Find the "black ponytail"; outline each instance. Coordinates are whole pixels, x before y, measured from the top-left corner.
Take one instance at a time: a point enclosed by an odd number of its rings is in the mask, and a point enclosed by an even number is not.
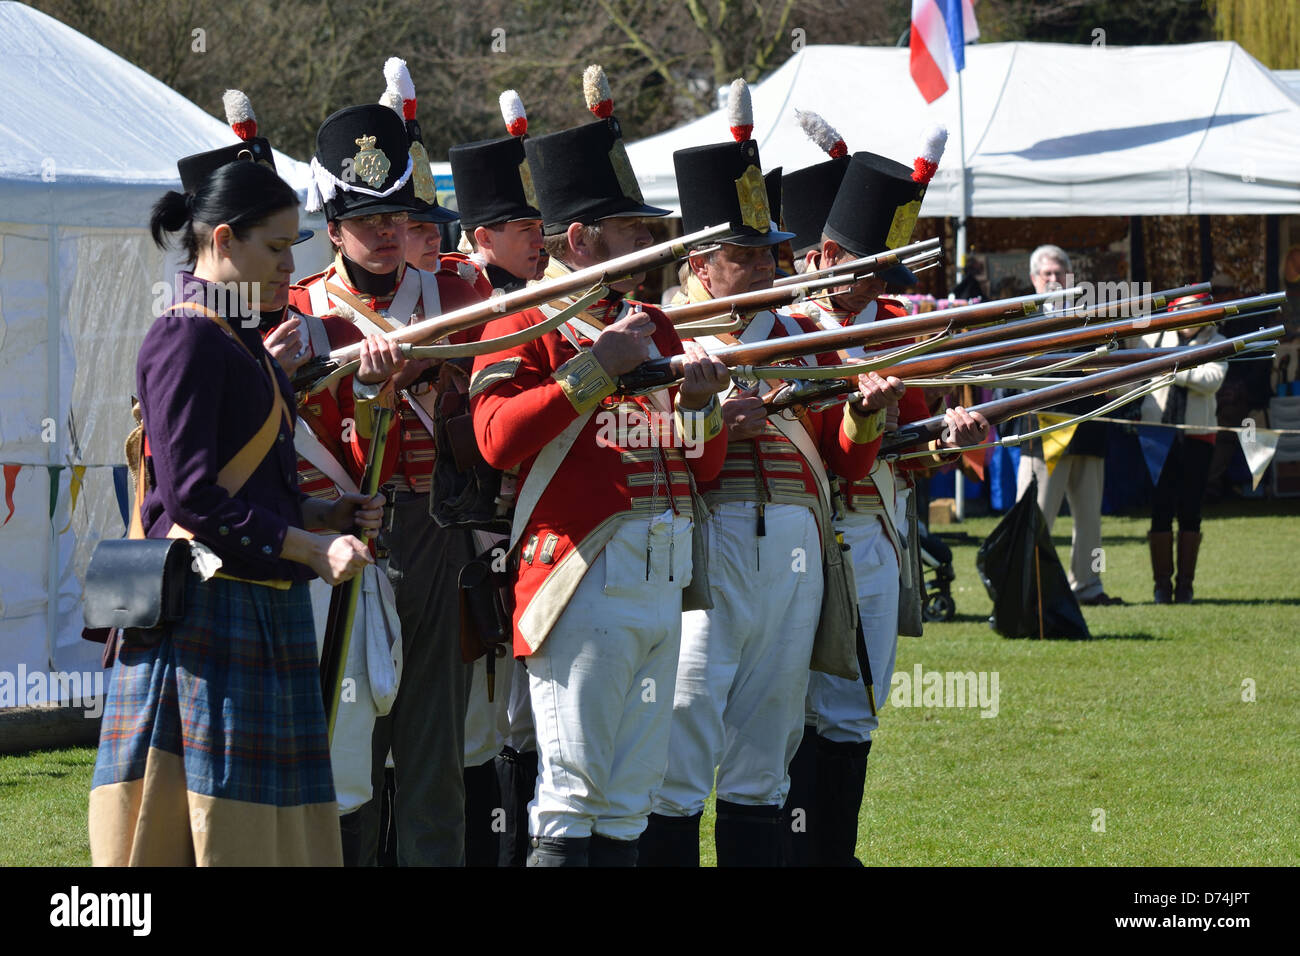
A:
[[[197,260],[201,241],[205,241],[213,228],[223,223],[230,225],[236,238],[246,238],[248,231],[283,209],[298,205],[298,195],[270,167],[249,161],[239,160],[218,168],[191,194],[169,191],[154,204],[150,219],[150,232],[158,247],[166,246],[167,234],[180,232],[180,243],[192,264]]]

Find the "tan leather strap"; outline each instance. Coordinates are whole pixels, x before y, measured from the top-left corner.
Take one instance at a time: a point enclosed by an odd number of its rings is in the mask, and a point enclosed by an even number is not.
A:
[[[246,443],[218,472],[216,484],[233,497],[248,481],[273,448],[278,435],[281,416],[293,431],[293,419],[285,402],[268,355],[263,355],[262,363],[272,387],[273,399],[272,406],[265,421]],[[238,338],[224,318],[199,303],[179,303],[167,311],[188,308],[211,319],[249,355],[256,358],[251,349]],[[143,453],[136,483],[137,500],[129,533],[129,537],[144,537],[141,513],[145,488]],[[192,539],[194,534],[178,525],[173,525],[166,537]]]
[[[327,293],[342,302],[386,333],[396,331],[397,327],[388,319],[375,310],[366,305],[357,297],[337,284],[327,282],[326,287]]]

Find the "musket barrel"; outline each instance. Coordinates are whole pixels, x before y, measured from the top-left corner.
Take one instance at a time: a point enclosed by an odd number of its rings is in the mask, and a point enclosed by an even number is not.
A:
[[[792,303],[807,292],[834,286],[837,282],[836,277],[826,277],[806,282],[736,294],[731,296],[663,308],[665,313],[675,325],[711,318],[730,313],[747,314]]]
[[[798,284],[802,281],[830,276],[843,276],[849,273],[857,273],[864,274],[877,269],[884,264],[892,265],[902,261],[902,257],[941,248],[941,239],[936,237],[923,240],[880,253],[851,260],[811,273],[786,277],[776,280],[775,286]]]
[[[618,280],[661,265],[685,255],[689,248],[727,234],[731,226],[721,224],[542,282],[433,318],[397,329],[385,336],[391,340],[413,344],[471,328],[490,320],[533,308],[576,291]],[[336,366],[359,358],[361,343],[330,351],[328,360]]]
[[[1082,377],[1073,381],[1030,391],[970,407],[967,411],[978,411],[992,425],[1032,411],[1150,379],[1162,374],[1226,358],[1250,347],[1254,343],[1279,338],[1285,331],[1285,326],[1275,326],[1223,341],[1201,346],[1184,347],[1175,356],[1163,356]],[[944,416],[933,417],[909,424],[884,439],[880,450],[882,454],[897,451],[938,437],[944,426]]]

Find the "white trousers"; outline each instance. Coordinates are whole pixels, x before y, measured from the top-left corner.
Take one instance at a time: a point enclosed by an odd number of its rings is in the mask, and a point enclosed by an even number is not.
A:
[[[369,565],[363,570],[363,590],[358,602],[330,753],[338,806],[341,815],[358,809],[370,801],[372,794],[372,734],[376,718],[388,713],[396,696],[401,671],[402,651],[401,632],[394,596],[386,575],[377,565]],[[318,657],[323,646],[325,628],[333,588],[317,577],[310,582],[310,592],[317,631]]]
[[[1064,454],[1057,461],[1049,476],[1043,458],[1022,451],[1017,474],[1017,501],[1023,495],[1033,476],[1038,478],[1038,504],[1045,517],[1049,533],[1059,512],[1063,496],[1069,503],[1073,522],[1072,544],[1069,566],[1069,583],[1076,597],[1083,599],[1093,598],[1103,592],[1103,585],[1098,571],[1101,542],[1101,509],[1104,480],[1104,459],[1097,456]]]
[[[666,513],[649,522],[644,518],[626,519],[591,566],[543,645],[526,661],[539,756],[538,791],[529,807],[531,836],[582,838],[596,834],[618,840],[635,840],[645,828],[654,790],[661,784],[666,764],[681,625],[681,590],[691,580],[690,518]]]
[[[895,667],[898,642],[899,570],[898,557],[880,518],[874,515],[847,512],[837,525],[851,549],[857,594],[878,713],[886,705]],[[863,679],[849,680],[813,671],[810,676],[808,702],[819,735],[836,743],[862,743],[870,740],[879,723],[879,714],[873,716]],[[906,533],[907,489],[899,489],[894,520],[902,535]]]
[[[766,536],[756,535],[757,510],[753,502],[727,502],[713,508],[707,526],[713,610],[684,613],[667,775],[655,802],[655,813],[681,817],[701,812],[716,780],[717,799],[744,805],[781,806],[789,788],[788,768],[801,738],[812,645],[820,614],[823,586],[822,552],[815,517],[808,507],[772,504],[765,509]]]

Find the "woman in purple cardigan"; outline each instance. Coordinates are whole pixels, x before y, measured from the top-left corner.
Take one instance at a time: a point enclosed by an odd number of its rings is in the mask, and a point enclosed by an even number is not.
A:
[[[372,560],[364,542],[355,536],[313,534],[309,528],[372,532],[381,522],[382,500],[348,496],[330,504],[301,496],[297,487],[292,390],[284,373],[264,350],[258,328],[258,310],[282,309],[287,299],[298,227],[297,196],[272,170],[255,162],[236,161],[218,168],[191,193],[168,192],[154,207],[150,228],[158,245],[177,232],[194,268],[178,277],[178,301],[158,317],[144,339],[138,358],[137,381],[151,480],[139,508],[143,531],[150,538],[190,536],[221,564],[205,581],[214,560],[197,559],[186,589],[186,615],[154,646],[123,646],[112,674],[90,798],[90,850],[96,865],[340,864],[341,850],[307,581],[315,574],[336,585],[356,575]]]

